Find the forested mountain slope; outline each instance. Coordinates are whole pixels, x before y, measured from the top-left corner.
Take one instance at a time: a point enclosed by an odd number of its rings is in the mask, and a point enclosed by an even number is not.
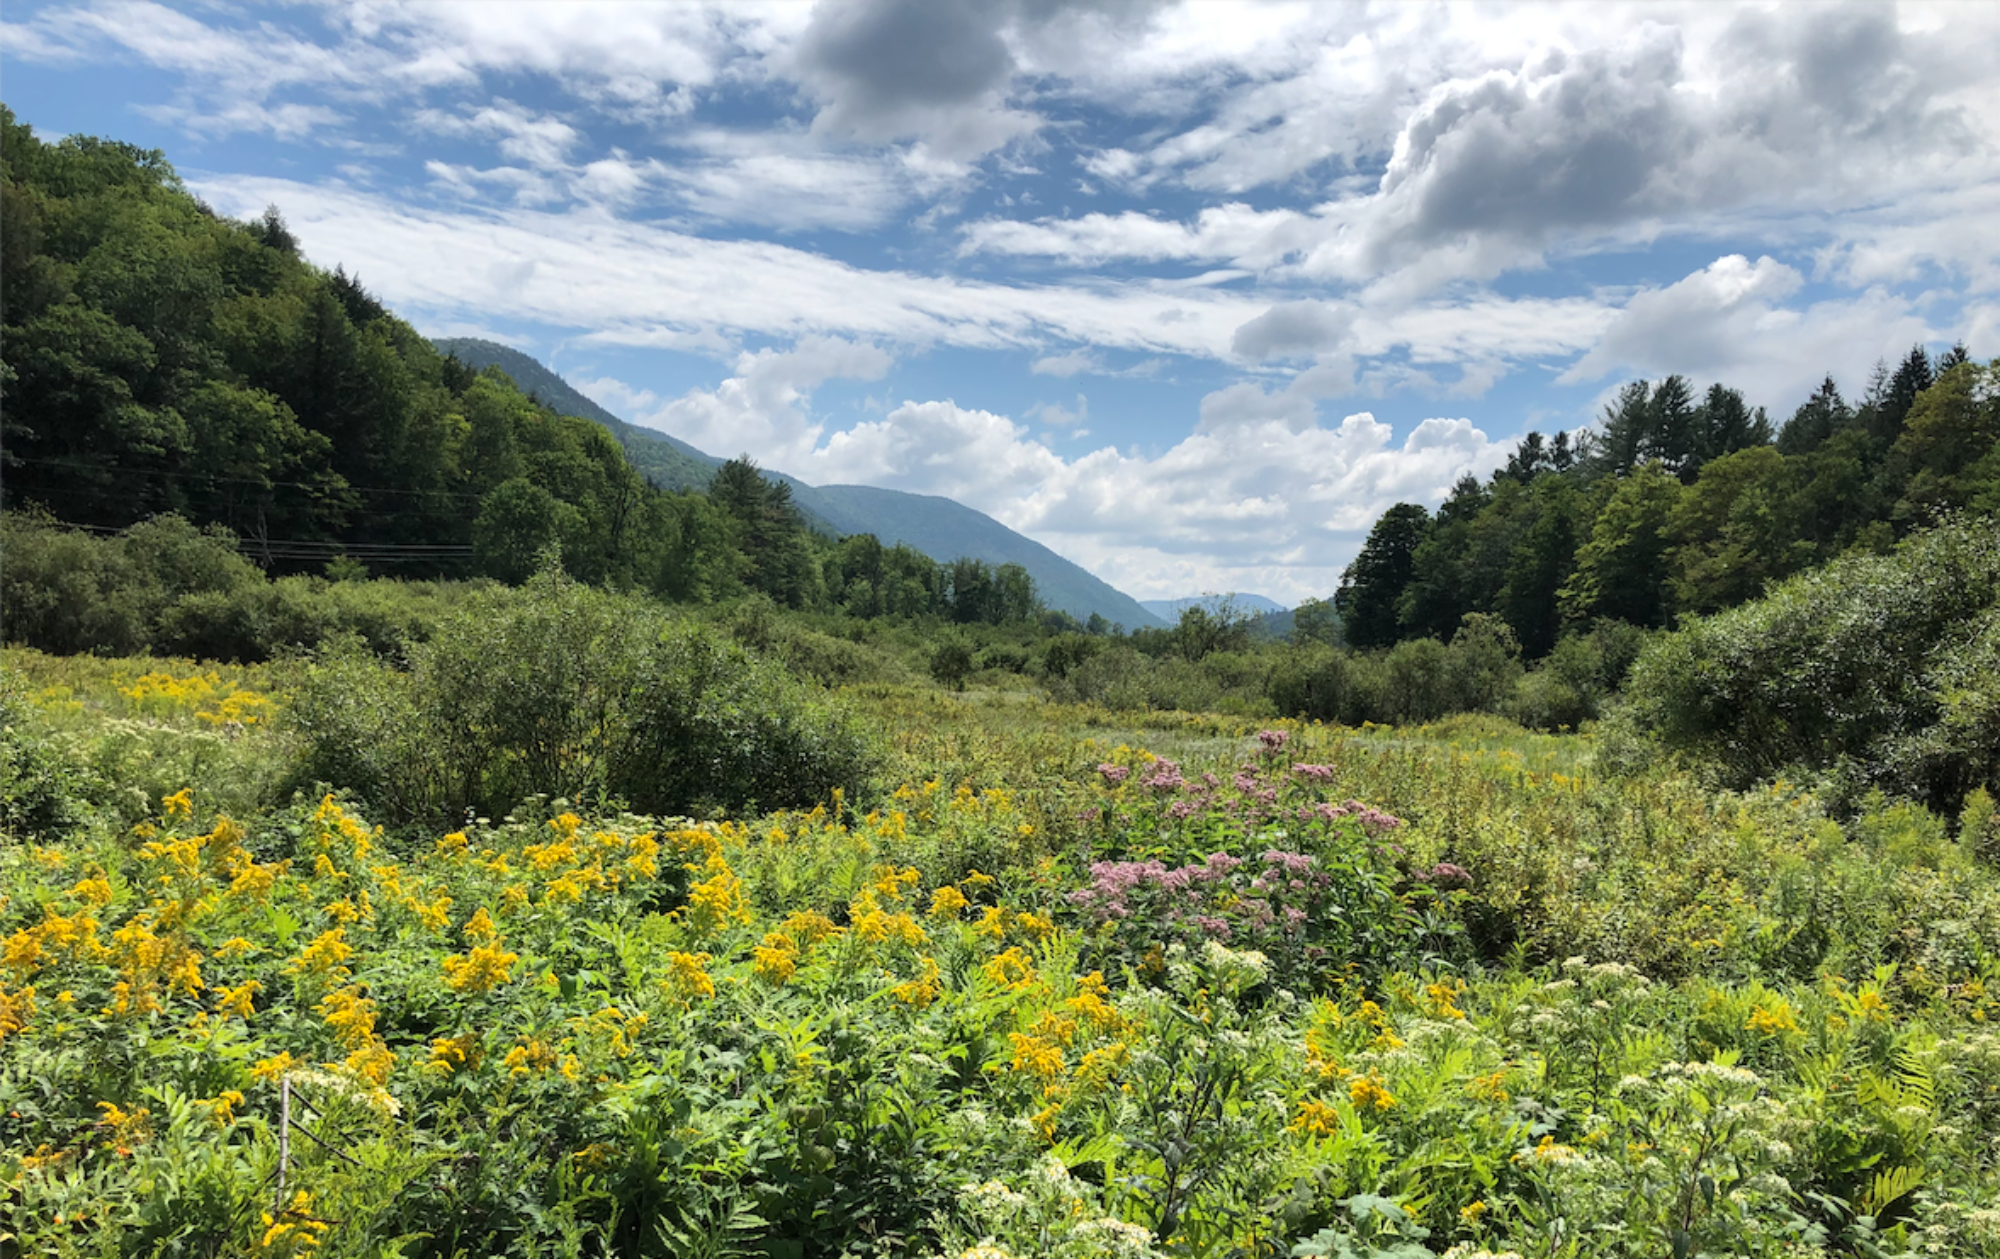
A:
[[[873,534],[886,545],[907,545],[941,563],[968,556],[995,565],[1018,563],[1032,576],[1043,603],[1083,620],[1096,615],[1133,629],[1169,621],[1048,548],[1017,533],[984,514],[949,499],[866,486],[813,486],[783,473],[766,470],[765,475],[789,484],[793,503],[812,525],[835,535]],[[495,366],[508,373],[519,387],[562,414],[585,417],[603,425],[618,437],[633,465],[662,488],[706,488],[725,460],[705,453],[665,433],[626,422],[579,392],[533,357],[495,342],[474,338],[446,338],[433,342],[440,350],[473,367]]]

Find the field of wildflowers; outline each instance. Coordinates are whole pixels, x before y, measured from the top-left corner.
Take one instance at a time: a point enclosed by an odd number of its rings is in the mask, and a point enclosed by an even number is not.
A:
[[[1674,774],[1600,775],[1587,737],[1531,737],[1490,718],[1426,728],[1349,730],[875,687],[848,698],[884,743],[885,778],[802,810],[697,819],[632,816],[538,798],[450,829],[387,831],[340,789],[282,800],[284,676],[170,662],[73,662],[9,651],[21,727],[96,776],[76,821],[0,841],[0,1251],[32,1255],[1264,1256],[1992,1256],[2000,1239],[2000,878],[1926,812],[1886,802],[1844,825],[1788,786],[1716,794]]]

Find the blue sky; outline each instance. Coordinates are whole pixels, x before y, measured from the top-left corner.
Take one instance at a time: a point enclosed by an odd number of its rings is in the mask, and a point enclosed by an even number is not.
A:
[[[40,5],[14,2],[0,25],[5,101],[45,136],[88,132],[164,149],[193,190],[231,216],[278,204],[314,262],[346,268],[428,334],[486,335],[534,353],[621,416],[819,483],[862,483],[953,496],[1048,544],[1140,598],[1235,590],[1292,600],[1329,593],[1376,515],[1396,500],[1436,503],[1461,473],[1490,471],[1525,431],[1584,427],[1623,380],[1672,372],[1735,385],[1782,420],[1827,372],[1858,395],[1875,361],[1920,342],[2000,355],[2000,23],[1988,6],[1561,5],[1552,7],[917,0],[709,7],[692,4]]]

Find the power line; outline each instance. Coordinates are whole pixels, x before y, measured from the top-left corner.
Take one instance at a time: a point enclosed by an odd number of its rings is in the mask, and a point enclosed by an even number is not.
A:
[[[371,494],[481,501],[482,495],[446,490],[419,490],[359,485],[343,481],[337,486],[302,482],[231,476],[153,468],[116,467],[85,461],[30,457],[8,454],[5,459],[11,463],[107,472],[122,477],[133,475],[153,476],[171,480],[253,485],[262,488],[296,488],[332,495],[348,490]]]

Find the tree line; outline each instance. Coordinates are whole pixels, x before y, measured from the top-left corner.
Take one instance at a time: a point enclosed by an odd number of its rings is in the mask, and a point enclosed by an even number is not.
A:
[[[1470,613],[1499,618],[1531,659],[1547,656],[1561,639],[1610,620],[1652,630],[1742,604],[1776,581],[1856,549],[1879,555],[1918,528],[1959,513],[1988,514],[2000,509],[2000,361],[1981,366],[1959,345],[1935,357],[1917,345],[1893,368],[1879,363],[1860,402],[1847,401],[1829,375],[1780,427],[1736,390],[1718,382],[1701,395],[1682,375],[1624,385],[1595,432],[1526,435],[1503,467],[1486,479],[1463,476],[1434,514],[1418,503],[1398,503],[1379,518],[1330,603],[1312,612],[1334,611],[1347,645],[1368,650],[1429,637],[1449,642]]]

